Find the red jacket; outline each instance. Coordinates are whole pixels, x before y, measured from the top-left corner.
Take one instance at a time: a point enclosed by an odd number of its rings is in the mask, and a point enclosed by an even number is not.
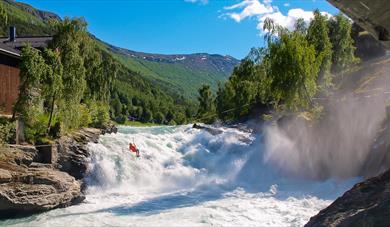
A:
[[[130,151],[133,152],[137,152],[137,150],[136,146],[130,143],[129,146]]]

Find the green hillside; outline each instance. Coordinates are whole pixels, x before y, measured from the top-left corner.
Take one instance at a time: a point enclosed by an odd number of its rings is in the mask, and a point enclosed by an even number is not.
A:
[[[99,46],[106,50],[129,70],[136,72],[145,79],[155,85],[172,95],[194,100],[197,98],[198,90],[202,84],[207,84],[211,85],[212,90],[216,91],[218,83],[227,79],[239,61],[229,56],[202,54],[176,55],[165,55],[142,53],[124,49],[113,46],[96,39],[100,42]],[[60,19],[57,15],[52,13],[38,10],[28,5],[10,0],[2,0],[1,3],[5,9],[8,15],[8,24],[2,23],[0,26],[0,36],[7,36],[8,30],[8,26],[16,26],[17,30],[17,35],[23,36],[40,35],[51,35],[50,19]],[[178,59],[186,59],[184,60],[176,60]]]
[[[197,96],[199,87],[203,84],[210,84],[215,92],[219,81],[225,81],[230,74],[219,73],[198,69],[190,69],[178,64],[160,63],[139,59],[128,57],[115,53],[114,54],[115,58],[132,70],[139,72],[143,75],[150,79],[155,83],[175,93],[183,95],[184,97],[193,99]]]

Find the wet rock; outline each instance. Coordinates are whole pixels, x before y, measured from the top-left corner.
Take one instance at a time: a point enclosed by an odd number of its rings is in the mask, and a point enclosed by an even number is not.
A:
[[[390,169],[388,171],[379,176],[369,179],[357,184],[334,202],[328,207],[321,211],[315,216],[311,218],[309,222],[304,226],[308,227],[315,226],[390,226]]]
[[[213,136],[221,134],[223,131],[219,129],[203,126],[198,124],[194,124],[193,127],[193,128],[198,129],[204,130],[211,134],[211,135],[215,135]]]
[[[118,131],[118,127],[117,129],[116,125],[112,124],[109,124],[105,126],[101,129],[101,133],[102,135],[106,134],[117,133]]]
[[[87,170],[87,159],[90,155],[86,145],[90,142],[97,143],[99,137],[101,133],[100,129],[87,128],[78,131],[69,136],[64,136],[56,141],[57,151],[57,159],[55,163],[54,162],[55,167],[62,171],[66,172],[77,179],[83,179],[84,175]]]

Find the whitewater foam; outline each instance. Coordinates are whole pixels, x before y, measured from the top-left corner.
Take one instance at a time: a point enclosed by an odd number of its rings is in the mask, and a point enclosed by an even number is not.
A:
[[[222,134],[214,136],[202,130],[192,129],[190,125],[174,127],[153,127],[145,128],[119,127],[119,134],[103,135],[98,144],[90,144],[89,148],[92,153],[88,173],[86,177],[88,188],[85,202],[79,205],[52,211],[22,219],[3,221],[0,225],[33,226],[54,226],[66,224],[95,226],[108,225],[157,226],[207,226],[211,225],[248,226],[260,225],[275,226],[301,226],[359,179],[343,181],[332,179],[325,181],[315,181],[283,175],[265,161],[262,135],[255,135],[234,129],[222,128]],[[134,141],[141,151],[141,157],[137,158],[128,151],[128,143]]]

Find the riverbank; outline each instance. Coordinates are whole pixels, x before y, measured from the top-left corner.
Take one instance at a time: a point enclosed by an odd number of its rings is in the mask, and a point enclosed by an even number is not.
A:
[[[81,129],[69,135],[63,136],[55,141],[52,145],[35,146],[22,146],[0,147],[0,218],[10,218],[24,216],[57,208],[64,207],[80,203],[85,199],[84,192],[84,176],[88,168],[87,159],[91,155],[87,147],[87,143],[97,143],[100,134],[113,133],[117,131],[115,126],[111,126],[104,129],[87,128]]]

